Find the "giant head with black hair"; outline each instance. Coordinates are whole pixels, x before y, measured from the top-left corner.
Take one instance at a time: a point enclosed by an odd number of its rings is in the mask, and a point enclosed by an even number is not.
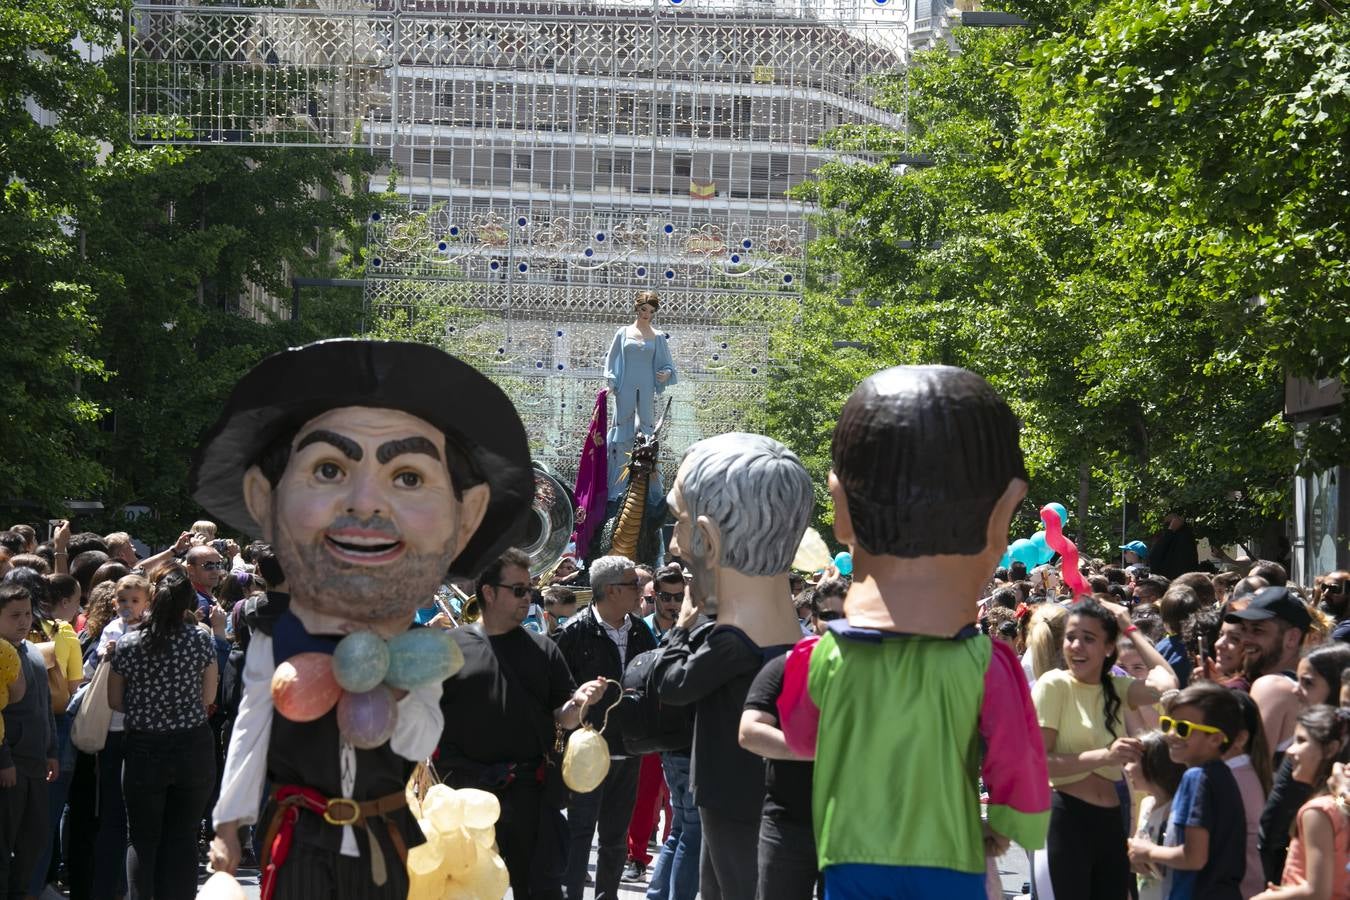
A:
[[[899,366],[875,373],[861,383],[844,406],[832,437],[829,487],[835,510],[835,536],[853,551],[855,585],[888,582],[869,598],[865,590],[852,591],[845,609],[851,624],[933,634],[954,625],[949,634],[975,619],[975,604],[1007,543],[1009,523],[1027,488],[1027,475],[1019,443],[1020,423],[1004,399],[978,374],[951,366]],[[948,583],[947,599],[917,596],[913,588],[922,581]]]

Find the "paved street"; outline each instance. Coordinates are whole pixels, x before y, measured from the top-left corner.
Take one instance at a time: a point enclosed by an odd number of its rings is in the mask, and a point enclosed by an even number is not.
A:
[[[1026,852],[1015,847],[999,861],[999,870],[1002,877],[1005,900],[1021,897],[1022,887],[1029,879],[1029,865]],[[240,873],[239,879],[249,900],[255,900],[259,897],[258,878],[258,870],[245,870]],[[645,885],[624,884],[620,892],[621,900],[639,900],[645,896]],[[586,896],[588,900],[593,897],[593,893],[588,889]],[[594,847],[591,863],[593,872],[594,862]],[[508,891],[507,898],[511,898],[512,894]]]

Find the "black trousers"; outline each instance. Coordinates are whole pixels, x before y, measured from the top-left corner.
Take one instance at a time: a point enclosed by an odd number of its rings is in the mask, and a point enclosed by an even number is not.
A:
[[[703,837],[700,859],[700,896],[705,900],[755,900],[758,874],[759,820],[743,820],[729,816],[717,809],[699,806]]]
[[[29,882],[45,844],[50,840],[48,800],[48,787],[45,777],[35,777],[19,772],[14,787],[0,789],[0,888],[8,898],[21,898],[29,893]]]
[[[496,837],[499,850],[510,875],[513,897],[517,900],[561,900],[564,869],[568,844],[567,824],[560,810],[543,801],[543,788],[531,778],[522,777],[498,792],[501,808],[501,814],[496,825]]]
[[[572,793],[568,809],[569,847],[564,886],[567,900],[582,900],[592,838],[598,830],[598,849],[594,900],[617,900],[620,880],[627,855],[627,830],[635,803],[640,763],[640,757],[612,758],[609,772],[599,788],[586,794]]]
[[[206,723],[190,731],[168,733],[126,732],[123,783],[130,846],[127,852],[128,900],[185,900],[195,897],[197,885],[197,841],[201,821],[207,810],[215,780],[215,756],[213,735]]]
[[[1126,836],[1119,807],[1099,807],[1058,791],[1052,791],[1051,813],[1046,846],[1051,883],[1056,900],[1124,900],[1128,895],[1132,877],[1128,862]]]
[[[274,900],[406,900],[409,886],[406,869],[391,852],[385,854],[387,862],[392,857],[393,864],[387,864],[387,881],[382,887],[373,883],[371,862],[368,857],[350,857],[297,841],[293,843],[286,861],[278,870]]]
[[[817,896],[820,883],[813,826],[809,823],[793,822],[774,816],[765,815],[760,822],[758,849],[758,878],[756,894],[757,900],[811,900]]]

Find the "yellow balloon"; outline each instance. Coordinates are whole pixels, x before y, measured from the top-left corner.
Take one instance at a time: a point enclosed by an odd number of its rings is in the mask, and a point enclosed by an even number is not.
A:
[[[600,786],[608,772],[610,762],[608,744],[603,736],[587,725],[574,732],[569,738],[562,765],[563,781],[570,789],[579,793],[588,793]]]
[[[463,803],[463,826],[470,829],[482,829],[492,827],[500,816],[500,801],[493,793],[475,789],[463,789],[457,792]]]
[[[478,846],[463,829],[459,829],[452,835],[443,835],[442,846],[447,872],[452,879],[462,879],[468,875],[478,863],[478,858],[481,852]]]
[[[440,841],[424,843],[409,850],[407,858],[407,865],[410,876],[430,876],[440,872],[445,863]],[[446,877],[442,874],[442,880]]]
[[[457,830],[463,826],[464,806],[460,793],[442,785],[437,785],[429,789],[423,806],[424,813],[436,831],[446,834]]]

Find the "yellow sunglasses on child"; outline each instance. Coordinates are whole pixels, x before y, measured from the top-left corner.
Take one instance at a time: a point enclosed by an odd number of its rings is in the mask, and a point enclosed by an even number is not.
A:
[[[1175,732],[1178,738],[1187,739],[1193,731],[1216,734],[1220,735],[1227,742],[1227,735],[1219,728],[1182,719],[1176,719],[1162,714],[1159,718],[1159,730],[1164,734]]]

